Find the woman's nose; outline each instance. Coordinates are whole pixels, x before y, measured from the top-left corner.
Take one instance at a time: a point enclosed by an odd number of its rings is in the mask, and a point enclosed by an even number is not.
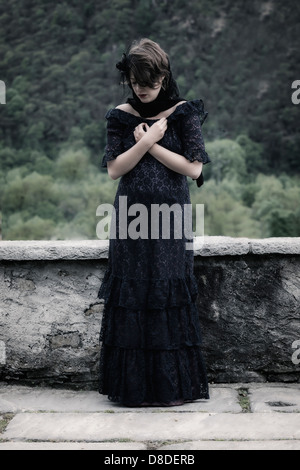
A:
[[[145,88],[145,86],[142,86],[138,84],[136,86],[136,90],[139,92],[144,90]]]

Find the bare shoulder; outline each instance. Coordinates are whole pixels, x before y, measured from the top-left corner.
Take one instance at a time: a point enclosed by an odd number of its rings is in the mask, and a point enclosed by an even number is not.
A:
[[[188,101],[184,100],[179,102],[175,105],[175,109],[179,106],[187,102]]]
[[[181,101],[177,103],[171,108],[160,114],[159,117],[168,117],[172,114],[173,114],[177,107],[187,102],[184,100],[182,101]]]
[[[121,104],[117,106],[116,105],[116,109],[120,109],[126,111],[130,108],[130,105],[128,103],[125,103]]]
[[[139,116],[139,115],[132,107],[129,103],[124,103],[117,106],[116,105],[116,109],[119,109],[123,111],[134,115]]]

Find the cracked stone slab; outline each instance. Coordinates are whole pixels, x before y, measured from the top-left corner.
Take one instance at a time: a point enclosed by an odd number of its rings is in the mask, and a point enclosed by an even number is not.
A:
[[[165,452],[171,450],[171,451],[218,450],[300,450],[300,440],[294,440],[256,441],[215,441],[192,441],[160,446],[156,450],[157,452],[161,451]],[[120,451],[147,450],[147,444],[139,442],[97,442],[93,443],[87,442],[33,442],[12,441],[0,443],[0,451],[3,450],[85,450]]]
[[[68,412],[95,412],[106,411],[118,413],[131,410],[137,412],[151,413],[156,412],[216,412],[231,412],[236,413],[241,412],[241,408],[238,403],[237,392],[234,388],[224,387],[210,387],[210,400],[200,400],[193,403],[188,403],[181,407],[130,408],[121,406],[111,402],[105,396],[101,395],[96,391],[83,391],[61,390],[47,388],[19,386],[0,386],[0,412],[41,411]]]
[[[286,440],[291,439],[300,440],[300,422],[298,413],[239,413],[235,414],[227,413],[140,413],[129,412],[125,413],[19,413],[11,420],[1,438],[5,440],[73,441],[87,441],[91,442],[126,439],[132,441],[196,440]]]
[[[300,413],[300,384],[296,384],[294,385],[286,385],[266,386],[268,385],[260,386],[258,385],[249,387],[249,397],[251,405],[251,410],[254,412],[266,412]]]
[[[137,442],[98,442],[94,443],[86,442],[15,442],[8,442],[0,443],[0,451],[3,450],[100,450],[105,451],[109,450],[120,451],[145,450],[147,449],[147,445],[143,443]]]
[[[173,450],[171,451],[185,450],[183,451],[202,450],[300,450],[300,440],[264,440],[260,441],[193,441],[175,444],[167,445],[160,447],[159,450],[166,451]]]

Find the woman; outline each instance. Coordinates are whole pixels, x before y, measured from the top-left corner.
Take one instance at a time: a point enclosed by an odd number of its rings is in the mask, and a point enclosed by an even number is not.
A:
[[[105,300],[104,313],[100,338],[102,342],[99,392],[126,406],[167,406],[178,405],[201,398],[209,398],[207,379],[200,348],[200,334],[199,317],[196,306],[197,287],[193,272],[193,250],[186,250],[186,243],[192,240],[183,233],[181,237],[176,236],[175,223],[178,218],[171,210],[164,215],[170,215],[168,236],[161,232],[166,221],[163,213],[160,219],[151,217],[151,208],[184,208],[190,201],[187,176],[200,182],[203,164],[208,162],[201,133],[201,124],[206,117],[201,100],[187,101],[180,98],[176,84],[171,72],[168,57],[158,44],[147,38],[133,43],[128,52],[117,65],[123,84],[128,84],[132,91],[132,97],[125,103],[107,112],[107,144],[102,166],[107,167],[109,175],[114,179],[121,177],[114,205],[116,212],[116,236],[110,239],[108,268],[98,295]],[[124,219],[128,228],[134,219],[123,210],[142,206],[148,209],[146,219],[140,219],[140,236],[129,236],[124,231]]]

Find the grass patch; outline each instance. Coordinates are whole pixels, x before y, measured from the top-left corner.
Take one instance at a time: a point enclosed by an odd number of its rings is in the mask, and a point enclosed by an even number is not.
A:
[[[3,413],[5,414],[0,414],[0,435],[4,432],[7,426],[11,420],[14,416],[14,414],[12,413]]]
[[[239,388],[238,391],[239,403],[242,409],[242,412],[247,413],[251,413],[251,406],[249,396],[249,392],[247,388]]]

